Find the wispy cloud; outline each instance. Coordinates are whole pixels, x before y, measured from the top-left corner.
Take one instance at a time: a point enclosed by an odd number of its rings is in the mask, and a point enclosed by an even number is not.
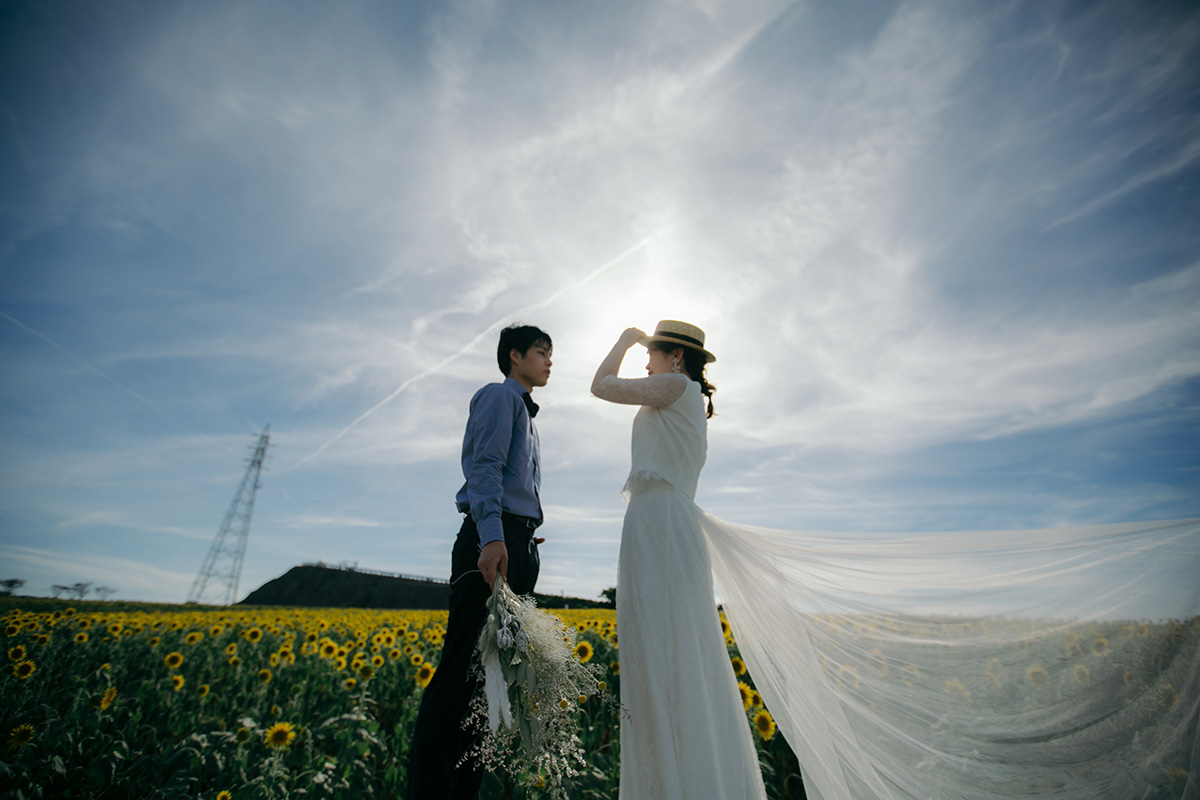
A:
[[[372,528],[385,527],[387,523],[371,519],[341,515],[308,514],[291,514],[283,515],[277,518],[278,523],[284,528],[310,528],[332,530],[351,528]]]
[[[91,582],[96,586],[105,585],[118,590],[113,599],[142,599],[148,597],[177,597],[180,585],[190,585],[195,576],[160,568],[140,558],[124,558],[92,554],[77,556],[60,551],[5,544],[0,544],[0,554],[8,564],[21,569],[30,575],[25,591],[49,593],[52,584],[72,585],[77,582]]]

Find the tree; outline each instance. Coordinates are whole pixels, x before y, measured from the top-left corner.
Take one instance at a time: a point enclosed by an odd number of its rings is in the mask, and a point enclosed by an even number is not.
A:
[[[55,584],[51,586],[53,597],[57,599],[65,592],[70,591],[72,588],[65,585]]]
[[[610,587],[603,590],[598,594],[606,600],[607,605],[610,607],[615,608],[616,604],[616,597],[617,587]]]
[[[15,590],[22,586],[27,582],[22,579],[6,579],[0,582],[0,596],[12,596]]]
[[[105,586],[100,586],[95,589],[96,594],[100,596],[101,600],[106,600],[118,590]]]
[[[91,588],[91,582],[78,582],[67,589],[76,595],[77,599],[82,600]]]

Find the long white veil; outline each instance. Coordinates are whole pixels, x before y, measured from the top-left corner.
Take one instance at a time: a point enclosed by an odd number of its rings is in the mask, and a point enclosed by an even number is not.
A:
[[[801,764],[807,796],[815,800],[1077,798],[1200,798],[1198,719],[1200,708],[1200,519],[1037,530],[889,535],[791,532],[730,524],[696,509],[709,545],[719,594],[754,683]]]

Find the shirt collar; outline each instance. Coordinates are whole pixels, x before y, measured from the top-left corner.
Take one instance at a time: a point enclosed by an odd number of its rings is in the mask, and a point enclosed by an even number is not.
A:
[[[540,407],[532,399],[530,394],[520,382],[512,378],[507,378],[503,384],[507,386],[517,393],[522,399],[526,407],[531,418],[535,418]]]

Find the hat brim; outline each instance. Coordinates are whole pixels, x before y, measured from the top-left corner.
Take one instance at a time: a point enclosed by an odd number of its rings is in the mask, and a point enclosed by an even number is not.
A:
[[[655,342],[663,342],[680,347],[698,351],[704,355],[707,363],[713,363],[716,359],[715,355],[706,350],[702,347],[667,336],[648,335],[639,339],[638,343],[645,346]]]

